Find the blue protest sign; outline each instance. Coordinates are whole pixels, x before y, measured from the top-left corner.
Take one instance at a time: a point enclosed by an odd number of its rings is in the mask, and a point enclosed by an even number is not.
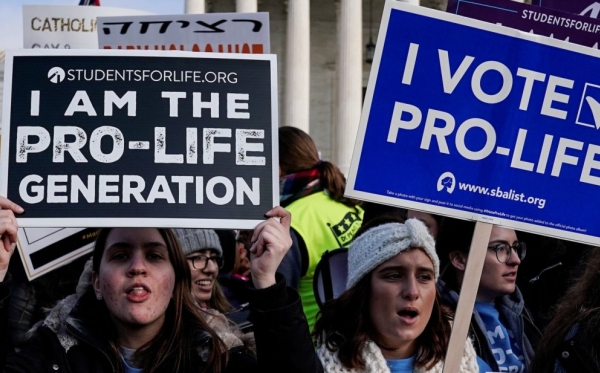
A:
[[[388,1],[385,8],[350,172],[346,194],[351,197],[469,219],[481,220],[518,229],[594,244],[600,244],[600,212],[595,203],[600,189],[600,79],[596,72],[600,70],[600,54],[597,50],[428,9]]]

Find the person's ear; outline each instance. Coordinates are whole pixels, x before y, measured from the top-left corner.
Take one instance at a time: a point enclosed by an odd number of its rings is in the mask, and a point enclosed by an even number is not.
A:
[[[454,251],[449,254],[449,258],[451,263],[453,267],[460,271],[465,271],[467,260],[467,256],[466,254],[459,251]]]
[[[92,274],[92,285],[97,299],[100,300],[102,299],[102,295],[100,291],[99,281],[99,277],[97,273],[98,272],[93,271]]]
[[[238,258],[242,258],[246,250],[244,244],[240,242],[239,241],[236,245],[237,253],[238,254],[237,256]]]

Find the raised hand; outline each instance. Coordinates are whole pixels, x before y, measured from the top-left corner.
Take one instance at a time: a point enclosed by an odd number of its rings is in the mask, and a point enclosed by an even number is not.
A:
[[[269,218],[255,227],[250,250],[251,256],[251,272],[254,285],[257,288],[265,288],[275,284],[275,273],[281,262],[292,244],[292,240],[289,233],[291,220],[291,215],[288,211],[278,205],[265,214]]]

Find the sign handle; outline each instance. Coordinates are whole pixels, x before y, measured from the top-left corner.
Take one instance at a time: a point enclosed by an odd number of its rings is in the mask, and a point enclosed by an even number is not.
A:
[[[455,373],[459,371],[460,362],[462,357],[467,336],[472,313],[484,263],[493,224],[478,221],[476,224],[467,261],[464,278],[461,287],[460,294],[455,317],[444,364],[443,373]]]

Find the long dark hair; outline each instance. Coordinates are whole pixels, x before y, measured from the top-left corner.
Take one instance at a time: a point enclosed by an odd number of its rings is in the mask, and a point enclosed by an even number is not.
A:
[[[318,167],[320,174],[320,181],[322,185],[330,194],[331,198],[348,206],[353,207],[359,205],[360,201],[343,197],[346,184],[346,178],[338,167],[332,163],[327,161],[320,161],[317,148],[311,137],[303,131],[297,128],[288,126],[279,127],[279,164],[284,174],[289,174]]]
[[[210,298],[207,303],[208,308],[214,309],[222,313],[228,313],[234,309],[224,293],[222,288],[219,283],[215,281],[213,286],[213,290]]]
[[[202,318],[192,296],[191,287],[191,274],[187,262],[176,237],[170,229],[157,229],[166,243],[170,261],[175,273],[175,284],[172,298],[166,312],[165,322],[157,335],[146,345],[136,351],[135,360],[140,362],[144,372],[184,371],[215,372],[220,372],[222,368],[222,356],[226,349],[223,343]],[[96,240],[93,256],[93,271],[99,273],[100,265],[108,236],[112,228],[100,230]],[[110,319],[109,312],[104,302],[101,302],[104,311],[107,337],[117,362],[121,361],[116,337],[116,330]],[[203,332],[211,337],[205,366],[197,366],[199,360],[196,341],[198,334]],[[122,372],[124,367],[119,362],[117,372]]]
[[[368,368],[362,356],[362,352],[367,341],[374,331],[370,320],[369,301],[371,294],[371,271],[351,288],[345,291],[340,297],[326,302],[319,313],[313,331],[313,337],[317,340],[317,344],[323,344],[332,352],[338,351],[339,359],[347,369],[363,369]],[[430,319],[421,335],[417,339],[418,351],[415,361],[415,366],[430,369],[445,358],[451,332],[452,313],[447,307],[442,306],[439,293],[436,287],[436,295]],[[375,226],[393,222],[405,222],[402,218],[396,215],[384,215],[370,221],[367,225],[363,225],[355,237],[359,236]]]
[[[445,288],[453,290],[459,293],[461,284],[458,279],[458,273],[456,269],[452,264],[449,257],[452,252],[457,251],[463,253],[465,257],[469,254],[471,242],[475,227],[475,222],[453,218],[445,218],[439,229],[436,242],[436,249],[440,258],[441,278],[445,284]]]
[[[600,371],[600,248],[592,248],[588,254],[585,267],[580,275],[562,297],[555,309],[554,317],[547,327],[538,347],[530,370],[537,373],[554,372],[554,364],[561,351],[560,346],[565,340],[568,333],[574,325],[578,325],[578,345],[590,352],[589,356],[596,358],[586,361],[596,369]]]

